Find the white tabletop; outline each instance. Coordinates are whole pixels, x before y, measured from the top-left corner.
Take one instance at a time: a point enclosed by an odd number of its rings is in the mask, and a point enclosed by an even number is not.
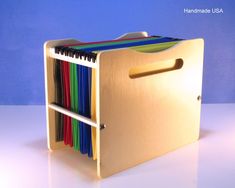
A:
[[[219,187],[224,188],[235,188],[235,104],[204,104],[202,110],[200,140],[175,151],[122,172],[102,180],[97,179],[93,167],[87,161],[87,157],[75,152],[68,150],[60,150],[49,152],[46,145],[46,127],[45,106],[0,106],[0,188],[10,187],[25,188],[30,187],[51,188],[66,187],[71,188],[76,187],[80,187],[84,188],[89,187],[101,188],[126,187],[154,187],[165,188],[169,187],[192,188],[196,187],[215,188]]]

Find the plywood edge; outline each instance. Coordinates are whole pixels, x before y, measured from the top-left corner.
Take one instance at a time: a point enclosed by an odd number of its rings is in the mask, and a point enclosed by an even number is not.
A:
[[[97,164],[97,177],[100,178],[101,178],[101,174],[100,153],[100,123],[101,125],[100,118],[100,65],[100,57],[101,53],[98,53],[97,55],[97,59],[96,64],[97,62],[96,73],[96,121],[97,125],[96,130],[96,150],[97,160],[96,158]]]
[[[140,31],[138,32],[134,32],[126,33],[116,38],[117,39],[127,39],[131,38],[144,37],[148,37],[148,33],[145,31]]]
[[[112,54],[114,55],[123,53],[131,55],[136,56],[136,58],[145,59],[153,59],[158,56],[158,60],[163,55],[169,53],[174,53],[182,48],[184,48],[184,46],[188,46],[186,47],[190,48],[196,45],[197,47],[201,49],[201,52],[199,49],[198,51],[203,54],[204,50],[204,39],[200,38],[196,38],[198,39],[183,40],[178,43],[175,45],[165,50],[160,51],[156,52],[145,52],[137,51],[133,49],[127,48],[115,49],[111,50],[101,51],[99,52],[101,60],[103,57],[104,56]],[[145,61],[143,61],[143,63],[148,63]],[[181,58],[180,56],[176,58]],[[166,58],[163,59],[167,60]]]

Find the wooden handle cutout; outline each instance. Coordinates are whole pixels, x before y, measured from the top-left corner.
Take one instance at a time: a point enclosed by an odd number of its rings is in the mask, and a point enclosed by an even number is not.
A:
[[[153,75],[153,74],[157,74],[161,73],[175,70],[180,69],[183,67],[183,59],[179,58],[179,59],[163,61],[162,62],[158,62],[150,64],[143,65],[134,67],[129,70],[129,77],[133,79],[136,78]]]

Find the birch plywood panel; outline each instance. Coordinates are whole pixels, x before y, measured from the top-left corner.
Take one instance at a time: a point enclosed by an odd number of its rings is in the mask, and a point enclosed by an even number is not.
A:
[[[100,147],[101,177],[105,177],[133,166],[173,150],[179,147],[197,140],[199,135],[200,113],[201,101],[199,100],[201,93],[203,58],[203,49],[204,45],[202,39],[197,39],[180,42],[178,45],[164,51],[156,53],[144,53],[126,49],[103,52],[100,55],[100,122],[105,124],[106,128],[100,132]],[[134,78],[131,78],[129,74],[143,65],[154,64],[157,70],[157,63],[164,70],[164,62],[168,66],[173,66],[177,59],[183,59],[183,64],[175,70],[167,71],[153,71],[153,74],[149,74]],[[170,67],[165,67],[166,70]]]

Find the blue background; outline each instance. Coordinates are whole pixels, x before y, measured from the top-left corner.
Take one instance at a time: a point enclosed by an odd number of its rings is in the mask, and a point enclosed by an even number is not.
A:
[[[170,36],[182,38],[196,38],[201,37],[205,39],[205,53],[204,66],[203,89],[203,103],[216,103],[235,102],[235,55],[234,51],[235,47],[235,1],[225,0],[166,0],[158,1],[154,0],[150,1],[116,1],[108,0],[104,1],[78,0],[51,1],[47,0],[35,1],[9,0],[0,2],[0,82],[0,104],[44,104],[44,81],[43,58],[43,44],[46,40],[66,38],[73,38],[85,41],[94,41],[108,39],[112,39],[126,32],[141,31],[148,31],[150,35],[157,35]],[[224,14],[195,15],[182,13],[184,8],[218,8],[223,8]]]

